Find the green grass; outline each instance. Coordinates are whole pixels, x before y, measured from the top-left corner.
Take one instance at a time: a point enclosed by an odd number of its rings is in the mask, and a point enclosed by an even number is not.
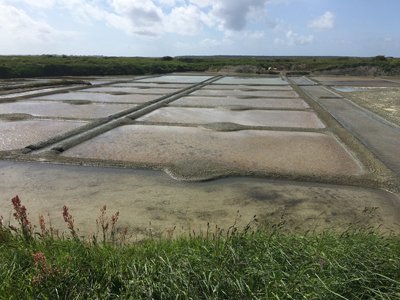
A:
[[[259,231],[251,234],[237,234],[228,238],[220,236],[216,239],[194,238],[179,238],[175,240],[147,241],[143,243],[123,246],[91,245],[81,241],[64,239],[46,239],[27,242],[18,238],[2,241],[0,247],[0,296],[9,299],[24,299],[33,297],[37,299],[109,299],[113,298],[132,299],[400,299],[400,237],[386,237],[364,232],[355,232],[345,235],[329,233],[305,236]],[[34,253],[43,253],[46,259],[34,262]]]
[[[15,217],[21,228],[0,225],[0,298],[5,299],[216,299],[400,299],[400,236],[383,235],[369,229],[349,229],[340,234],[332,232],[300,234],[284,233],[279,227],[254,227],[255,222],[241,231],[233,226],[228,232],[218,230],[213,233],[208,231],[200,236],[179,237],[175,239],[152,239],[130,244],[123,243],[114,230],[119,214],[114,214],[110,219],[106,215],[106,207],[102,208],[97,224],[102,228],[100,235],[90,241],[80,239],[76,234],[73,219],[65,206],[63,216],[71,235],[69,237],[52,234],[45,228],[44,219],[40,223],[41,232],[36,232],[29,221],[25,207],[21,205],[20,199],[16,196],[13,200]]]
[[[255,66],[259,73],[268,73],[269,67],[296,73],[335,70],[342,70],[346,73],[362,68],[372,68],[375,75],[391,75],[400,74],[400,59],[380,56],[370,58],[348,57],[273,57],[219,56],[197,57],[170,57],[156,58],[134,57],[112,57],[40,55],[42,56],[0,56],[0,78],[15,78],[49,76],[77,76],[100,75],[138,75],[193,71],[204,71],[208,70],[217,71],[226,66],[237,66],[246,65]]]

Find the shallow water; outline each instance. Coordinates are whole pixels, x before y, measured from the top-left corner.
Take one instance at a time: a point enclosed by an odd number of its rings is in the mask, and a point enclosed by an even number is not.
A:
[[[28,211],[30,220],[37,225],[38,214],[49,215],[53,226],[64,231],[68,231],[62,219],[62,206],[67,205],[81,234],[87,236],[97,230],[95,221],[103,205],[107,205],[108,216],[116,211],[120,211],[119,227],[128,227],[135,237],[140,238],[150,233],[167,235],[176,225],[175,234],[187,234],[193,231],[207,231],[207,222],[213,231],[216,225],[226,229],[237,219],[237,226],[244,226],[256,215],[260,221],[276,224],[282,221],[282,215],[289,230],[321,230],[325,228],[347,228],[348,224],[358,222],[373,226],[382,225],[381,229],[391,228],[399,231],[398,225],[394,225],[399,220],[399,198],[392,194],[378,190],[330,185],[284,182],[250,178],[233,178],[197,183],[187,183],[175,181],[161,172],[147,171],[51,165],[36,163],[0,162],[0,213],[5,219],[5,223],[12,219],[10,198],[18,194]],[[363,212],[368,207],[377,207],[374,218]]]
[[[209,89],[205,88],[201,89],[191,93],[191,95],[202,96],[213,96],[224,97],[228,96],[243,97],[243,98],[248,97],[256,97],[271,98],[275,98],[279,97],[283,98],[300,97],[295,91],[277,91],[273,90],[253,91],[246,91],[234,89],[228,90],[221,90]]]
[[[29,99],[37,101],[44,100],[63,101],[76,100],[82,100],[95,102],[126,103],[143,103],[154,100],[162,96],[161,95],[141,94],[116,95],[103,93],[79,92],[71,92],[67,93],[55,94],[46,96],[42,96],[35,98]]]
[[[199,83],[203,81],[211,78],[213,76],[206,76],[202,75],[198,76],[184,75],[167,75],[163,76],[155,77],[144,79],[138,80],[135,82],[158,83]]]
[[[4,114],[23,113],[30,114],[34,116],[43,117],[86,119],[90,119],[101,118],[135,106],[134,104],[104,104],[96,103],[90,104],[76,105],[65,103],[60,103],[44,101],[26,101],[20,102],[4,103],[0,104],[0,112]]]
[[[305,109],[310,107],[300,98],[281,98],[277,99],[271,98],[266,98],[244,99],[232,97],[211,97],[191,96],[189,97],[183,97],[178,100],[171,103],[170,105],[175,106],[181,106],[204,107],[231,107],[229,106],[248,108],[281,109],[296,109],[300,110]]]
[[[17,149],[26,147],[28,145],[37,143],[76,128],[85,125],[87,122],[75,121],[67,121],[45,120],[35,120],[19,121],[13,122],[0,120],[0,151]]]
[[[124,87],[112,86],[108,86],[106,87],[96,87],[88,89],[87,90],[88,92],[105,93],[113,94],[114,93],[118,93],[139,94],[150,94],[161,95],[173,93],[179,91],[179,89],[177,88],[153,88],[147,89],[136,87]]]
[[[186,84],[176,83],[172,84],[168,83],[153,83],[137,82],[134,82],[130,83],[124,83],[114,84],[111,86],[116,87],[122,87],[139,88],[143,90],[144,89],[181,89],[189,87],[192,84]]]
[[[219,84],[230,84],[235,85],[239,84],[248,85],[288,85],[288,82],[278,77],[256,77],[258,78],[250,77],[228,77],[230,76],[220,79],[214,83]]]
[[[137,165],[156,166],[169,168],[174,175],[183,177],[198,178],[237,172],[243,173],[256,172],[277,174],[328,175],[356,175],[364,173],[362,167],[336,139],[330,135],[317,133],[276,131],[246,130],[231,132],[217,132],[201,128],[192,127],[125,125],[112,130],[63,152],[61,156],[80,158],[86,158],[110,161],[123,161]]]
[[[282,127],[307,128],[316,128],[314,129],[324,128],[325,126],[315,113],[306,111],[278,111],[256,110],[234,111],[218,108],[204,108],[170,107],[165,107],[154,111],[136,120],[139,121],[178,123],[201,124],[220,122],[225,122],[234,123],[242,125],[255,126]]]
[[[52,88],[48,88],[33,90],[24,92],[20,92],[9,94],[0,95],[0,99],[11,98],[20,97],[33,96],[37,94],[44,93],[53,92],[64,89],[67,87],[63,86],[65,87]]]
[[[207,89],[220,90],[231,90],[233,89],[245,91],[289,91],[294,90],[288,85],[277,85],[273,86],[269,85],[250,85],[240,84],[236,85],[226,84],[221,84],[213,83],[209,85],[207,85]]]

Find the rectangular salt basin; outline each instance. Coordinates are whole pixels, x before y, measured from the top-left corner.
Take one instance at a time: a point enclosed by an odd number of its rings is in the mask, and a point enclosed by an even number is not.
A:
[[[377,78],[369,77],[347,76],[337,76],[339,77],[331,76],[318,76],[312,78],[316,80],[325,85],[334,86],[348,86],[371,87],[400,87],[400,82],[396,82],[394,81]]]
[[[86,122],[80,121],[49,120],[38,120],[16,121],[4,121],[0,120],[0,151],[19,149],[39,142],[67,132],[73,129],[77,128],[86,124]]]
[[[136,82],[157,83],[199,83],[206,80],[211,78],[213,76],[207,76],[201,75],[197,76],[189,75],[164,75],[166,76],[162,76],[149,78],[137,80]]]
[[[272,98],[265,98],[243,99],[231,97],[202,97],[190,96],[188,97],[183,97],[178,100],[171,103],[170,106],[180,106],[203,107],[230,107],[232,106],[237,107],[250,108],[273,109],[295,109],[300,110],[305,109],[310,107],[300,98],[280,98],[276,99]]]
[[[166,107],[156,110],[144,116],[137,119],[139,121],[186,124],[197,124],[220,123],[233,123],[241,125],[254,126],[280,127],[297,128],[313,128],[318,129],[326,127],[315,113],[306,111],[277,111],[258,110],[236,111],[232,111],[224,109],[212,108],[200,108]]]
[[[124,87],[108,86],[106,87],[98,87],[87,89],[86,91],[90,92],[103,93],[116,94],[116,95],[124,93],[129,94],[151,94],[164,95],[173,93],[178,91],[181,89],[175,88],[152,88],[130,87]]]
[[[255,90],[251,91],[245,91],[237,89],[223,90],[208,89],[206,86],[205,88],[194,91],[191,95],[202,96],[209,96],[222,97],[226,96],[245,97],[251,97],[274,98],[285,98],[300,97],[295,91],[274,91],[270,90],[258,91]]]
[[[330,91],[324,87],[320,86],[302,86],[301,89],[303,90],[313,98],[340,98],[341,96],[335,93]]]
[[[291,132],[279,131],[259,131],[249,130],[230,132],[216,132],[200,128],[186,127],[127,125],[114,129],[70,149],[62,153],[63,156],[70,157],[104,160],[115,160],[129,162],[134,164],[170,168],[176,167],[179,173],[179,167],[188,168],[197,168],[199,172],[207,172],[207,170],[201,170],[201,166],[210,166],[222,169],[226,172],[252,173],[256,172],[267,173],[312,175],[316,176],[331,175],[357,175],[363,173],[362,167],[337,139],[330,135],[319,133]]]
[[[68,93],[54,94],[46,96],[41,96],[36,98],[32,98],[29,100],[41,100],[64,101],[89,101],[93,102],[114,103],[145,103],[156,99],[161,97],[163,95],[141,94],[115,95],[104,93],[77,92],[76,92],[70,92]]]
[[[231,90],[233,89],[245,91],[289,91],[293,90],[291,86],[287,85],[274,85],[276,86],[268,85],[248,85],[240,84],[236,85],[224,84],[217,84],[213,83],[213,84],[208,85],[205,87],[209,90]]]
[[[225,77],[221,79],[220,79],[215,82],[217,84],[228,84],[235,85],[239,84],[250,85],[288,85],[288,82],[284,80],[279,77]]]
[[[13,98],[22,97],[33,96],[37,94],[52,92],[56,92],[56,91],[65,89],[67,87],[59,87],[57,88],[49,88],[39,89],[28,91],[22,92],[12,93],[1,95],[0,96],[0,100],[2,99]]]
[[[135,104],[92,104],[76,105],[65,103],[61,103],[45,101],[41,102],[26,101],[20,102],[4,103],[0,104],[0,114],[4,114],[23,113],[38,117],[84,119],[89,119],[102,118],[127,109],[135,107]]]
[[[297,85],[316,85],[317,83],[310,79],[304,76],[300,76],[302,77],[290,77],[289,79]]]
[[[192,85],[190,84],[183,84],[175,83],[177,84],[163,83],[151,83],[137,82],[133,82],[131,83],[122,83],[114,84],[111,86],[116,87],[128,87],[146,89],[158,88],[167,89],[183,89],[188,87]]]

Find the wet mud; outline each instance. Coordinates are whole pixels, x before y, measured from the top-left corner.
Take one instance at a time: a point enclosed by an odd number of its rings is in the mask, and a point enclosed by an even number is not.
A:
[[[39,214],[49,215],[53,226],[61,231],[68,231],[62,219],[62,207],[67,204],[81,235],[88,237],[96,231],[96,220],[103,205],[107,205],[108,214],[120,211],[119,228],[128,227],[135,240],[151,235],[162,236],[170,235],[172,230],[175,235],[206,231],[209,223],[209,230],[214,230],[216,226],[226,230],[236,221],[238,226],[245,226],[256,216],[260,223],[277,224],[284,220],[286,229],[292,231],[302,231],[331,229],[342,232],[350,226],[371,226],[385,232],[399,232],[399,199],[396,195],[380,190],[330,185],[275,181],[251,178],[239,178],[221,179],[209,182],[187,183],[176,181],[159,172],[150,171],[80,167],[28,163],[0,162],[0,214],[5,218],[5,222],[12,221],[11,198],[18,193],[29,213],[28,217],[36,224]]]

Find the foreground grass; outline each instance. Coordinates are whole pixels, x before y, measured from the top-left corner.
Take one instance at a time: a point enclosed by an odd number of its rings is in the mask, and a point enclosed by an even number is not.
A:
[[[216,228],[198,236],[181,237],[176,239],[150,239],[136,244],[126,244],[116,229],[119,213],[107,216],[106,206],[102,207],[96,223],[100,231],[88,241],[79,237],[68,207],[64,206],[62,215],[70,234],[66,236],[60,236],[47,226],[43,216],[39,216],[39,231],[30,222],[26,209],[17,195],[12,199],[13,215],[19,226],[5,225],[0,215],[0,299],[7,299],[227,299],[400,299],[400,236],[384,235],[365,229],[350,229],[341,234],[331,232],[304,234],[306,235],[284,233],[279,226],[262,227],[254,220],[241,231],[234,225],[226,231]]]
[[[0,296],[6,299],[24,299],[28,298],[45,299],[105,299],[109,298],[140,299],[400,299],[400,238],[396,236],[385,236],[365,231],[355,231],[344,234],[330,233],[304,235],[285,234],[278,231],[261,230],[209,237],[190,237],[173,240],[151,240],[138,244],[115,246],[106,243],[92,244],[72,238],[25,238],[21,235],[14,235],[3,228],[0,239]]]

